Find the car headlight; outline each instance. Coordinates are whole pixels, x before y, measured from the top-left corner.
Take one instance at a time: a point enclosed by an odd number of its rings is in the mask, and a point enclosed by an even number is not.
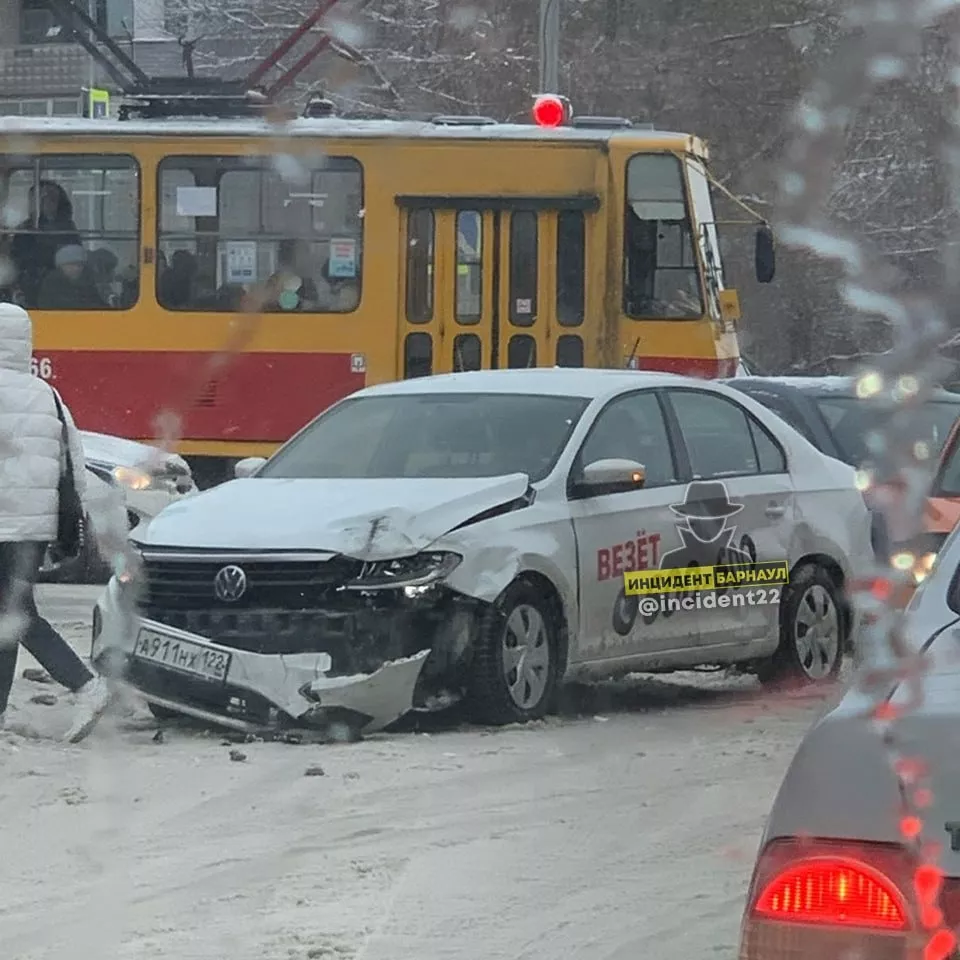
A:
[[[920,584],[930,575],[937,558],[937,552],[920,553],[902,549],[891,557],[891,566],[901,572],[909,574],[916,586]]]
[[[178,478],[167,474],[153,474],[141,469],[124,466],[116,466],[111,472],[113,479],[120,485],[129,490],[136,491],[161,490],[172,493],[179,492],[188,492],[178,490]]]
[[[462,561],[462,557],[456,554],[447,552],[425,553],[405,558],[365,563],[358,577],[346,585],[349,590],[373,590],[416,587],[425,587],[444,579],[451,574]]]
[[[150,489],[154,484],[154,479],[148,472],[134,468],[123,466],[117,466],[112,471],[112,475],[117,482],[128,489],[136,491],[141,491]]]

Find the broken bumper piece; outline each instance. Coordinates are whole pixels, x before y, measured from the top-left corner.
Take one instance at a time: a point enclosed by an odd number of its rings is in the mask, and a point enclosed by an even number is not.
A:
[[[282,725],[324,729],[339,723],[360,734],[371,733],[390,725],[413,709],[414,693],[429,650],[401,659],[386,662],[373,672],[343,677],[330,677],[331,658],[325,653],[263,654],[222,646],[200,635],[144,618],[130,618],[121,612],[117,583],[112,580],[95,608],[92,659],[102,670],[121,680],[156,707],[251,734]]]

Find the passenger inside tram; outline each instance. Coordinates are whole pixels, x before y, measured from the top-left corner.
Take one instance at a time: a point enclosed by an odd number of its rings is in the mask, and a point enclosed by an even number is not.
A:
[[[66,246],[83,247],[74,219],[72,202],[61,185],[51,180],[40,180],[39,200],[35,186],[29,189],[30,215],[19,224],[11,245],[9,255],[17,274],[17,286],[27,307],[36,306],[43,277],[55,269],[55,258],[58,251]]]
[[[107,307],[108,303],[98,290],[91,271],[86,251],[80,244],[71,244],[58,249],[54,258],[54,269],[47,271],[40,283],[36,304],[39,309],[61,310],[100,309]]]
[[[277,269],[267,282],[267,310],[312,310],[317,308],[320,298],[316,283],[310,278],[312,257],[309,245],[304,240],[286,239],[279,242],[277,253]]]

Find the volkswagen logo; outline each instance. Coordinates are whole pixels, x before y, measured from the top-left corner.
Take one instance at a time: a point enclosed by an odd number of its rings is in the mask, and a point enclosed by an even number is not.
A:
[[[233,602],[239,600],[247,590],[247,578],[243,569],[235,565],[228,565],[219,570],[214,579],[214,592],[217,599],[227,602]]]

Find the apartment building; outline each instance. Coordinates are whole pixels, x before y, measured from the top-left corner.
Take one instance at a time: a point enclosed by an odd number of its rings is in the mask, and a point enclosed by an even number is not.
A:
[[[116,87],[98,62],[62,27],[45,0],[0,0],[0,115],[75,116],[82,112],[83,88],[100,87],[112,90]],[[168,29],[184,4],[175,0],[74,0],[149,75],[174,75],[182,72],[182,53],[175,34]]]

